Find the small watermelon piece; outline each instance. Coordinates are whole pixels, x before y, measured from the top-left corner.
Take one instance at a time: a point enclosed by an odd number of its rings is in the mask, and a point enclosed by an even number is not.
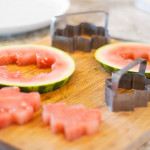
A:
[[[51,68],[51,72],[49,73],[42,73],[32,78],[26,79],[24,79],[22,73],[18,71],[16,72],[11,73],[7,71],[7,67],[5,70],[4,66],[0,67],[0,71],[3,70],[0,74],[0,86],[14,86],[19,87],[22,91],[29,92],[33,91],[43,93],[49,92],[57,89],[65,85],[69,80],[75,69],[75,63],[71,57],[66,53],[58,49],[51,47],[39,45],[20,45],[16,46],[12,46],[2,47],[0,49],[0,65],[16,64],[20,66],[26,65],[33,64],[37,65],[38,68]]]
[[[16,58],[17,58],[15,63],[19,65],[20,66],[28,65],[32,64],[36,64],[36,57],[35,53],[31,52],[28,50],[26,50],[26,53],[23,51],[21,49],[19,53],[16,52]]]
[[[119,42],[121,43],[109,44],[108,44],[96,50],[95,55],[96,60],[100,63],[105,70],[109,72],[113,72],[118,70],[121,69],[126,66],[130,63],[139,58],[142,58],[147,60],[148,62],[146,70],[146,75],[149,79],[150,77],[150,44],[139,43],[133,42]],[[139,65],[135,66],[137,67],[132,68],[129,72],[138,72],[139,70]]]
[[[46,68],[51,67],[51,66],[56,60],[54,57],[53,53],[38,53],[36,54],[37,60],[37,66],[40,68]]]
[[[32,119],[33,118],[33,114],[40,106],[40,95],[38,92],[24,93],[19,91],[21,90],[17,87],[5,87],[1,89],[0,90],[0,128],[3,128],[14,123],[20,124],[21,125],[26,123]]]
[[[2,78],[6,80],[7,78],[7,82],[10,78],[12,80],[13,78],[14,82],[16,80],[17,82],[20,78],[21,81],[23,79],[23,75],[22,72],[19,71],[15,72],[8,72],[7,68],[5,67],[7,66],[0,66],[0,78]]]
[[[64,132],[66,139],[70,141],[70,140],[74,140],[84,135],[90,135],[94,134],[98,132],[100,121],[101,123],[101,118],[102,114],[100,110],[98,109],[86,109],[81,105],[67,106],[66,104],[62,103],[57,103],[55,104],[45,104],[43,105],[43,109],[42,116],[44,124],[50,124],[51,130],[54,133]]]
[[[2,52],[2,54],[0,56],[0,65],[6,65],[16,63],[17,59],[16,54],[12,54],[12,53],[5,51],[7,52]],[[9,56],[9,57],[8,58],[8,56]]]

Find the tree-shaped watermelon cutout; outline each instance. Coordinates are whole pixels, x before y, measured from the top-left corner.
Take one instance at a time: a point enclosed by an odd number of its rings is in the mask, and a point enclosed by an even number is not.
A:
[[[36,91],[42,93],[44,93],[52,91],[57,89],[65,85],[69,80],[75,69],[75,63],[73,59],[66,53],[58,49],[51,47],[39,45],[16,45],[18,46],[13,46],[1,47],[0,50],[0,86],[15,86],[20,87],[21,91],[31,92],[32,91]],[[4,65],[8,65],[11,64],[16,64],[20,66],[28,65],[33,64],[37,65],[38,68],[51,68],[51,72],[47,73],[42,73],[38,75],[28,79],[24,78],[22,72],[18,71],[12,72],[8,72],[7,67]]]
[[[31,120],[33,117],[34,112],[40,108],[41,98],[40,99],[40,94],[37,92],[32,92],[28,93],[20,92],[20,89],[17,87],[5,87],[0,89],[0,125],[0,129],[10,125],[14,123],[16,123],[20,125],[24,124]]]
[[[74,140],[84,135],[92,135],[98,132],[99,128],[99,125],[101,121],[102,115],[102,113],[100,109],[85,109],[83,105],[81,104],[69,106],[64,103],[57,103],[53,104],[47,103],[48,104],[44,104],[43,107],[42,116],[44,124],[49,124],[52,132],[55,133],[64,132],[66,139],[70,141],[73,140]]]

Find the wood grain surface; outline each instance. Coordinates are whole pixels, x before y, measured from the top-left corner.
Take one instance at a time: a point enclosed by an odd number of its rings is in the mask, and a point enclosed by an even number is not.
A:
[[[68,142],[64,137],[63,133],[55,134],[51,133],[49,126],[42,124],[41,109],[36,112],[34,116],[33,120],[26,124],[21,126],[17,125],[12,125],[6,128],[0,130],[0,140],[11,144],[18,148],[25,150],[108,150],[136,149],[138,147],[150,138],[150,105],[145,108],[138,108],[133,112],[117,112],[119,113],[110,112],[108,108],[104,103],[104,94],[105,78],[110,77],[110,74],[106,72],[94,58],[94,51],[87,53],[76,51],[72,54],[70,54],[76,62],[76,69],[69,83],[63,87],[55,91],[41,95],[42,100],[42,104],[48,102],[53,103],[60,102],[64,102],[69,105],[76,104],[84,104],[86,108],[101,108],[103,115],[102,122],[99,128],[99,132],[92,136],[84,136],[72,142]],[[40,72],[37,68],[32,66],[32,70],[27,66],[20,69],[20,70],[24,71],[24,75],[28,76],[32,76],[36,72]],[[49,43],[49,37],[38,43],[48,45]],[[13,70],[17,69],[19,68],[14,65],[8,67]]]

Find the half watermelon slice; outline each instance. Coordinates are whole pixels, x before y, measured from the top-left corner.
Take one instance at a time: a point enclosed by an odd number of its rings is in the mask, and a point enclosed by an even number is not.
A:
[[[0,85],[1,87],[6,86],[15,86],[20,87],[21,90],[26,92],[35,91],[42,93],[44,93],[52,91],[57,89],[65,85],[69,80],[75,69],[75,63],[73,59],[66,53],[58,49],[51,47],[39,45],[19,45],[17,46],[13,46],[1,47],[0,50]],[[12,72],[8,72],[7,67],[2,65],[8,65],[10,64],[16,64],[20,66],[34,64],[36,64],[38,68],[51,68],[51,72],[49,73],[42,73],[32,78],[25,79],[20,71]]]
[[[96,50],[95,55],[96,60],[100,63],[105,70],[109,72],[113,72],[118,70],[121,69],[126,66],[133,61],[139,58],[141,58],[146,59],[148,63],[147,64],[146,73],[145,73],[148,78],[150,78],[150,45],[148,44],[132,42],[119,42],[121,43],[109,44],[104,46]],[[128,71],[131,72],[138,72],[139,68],[139,65],[136,66],[130,70]]]

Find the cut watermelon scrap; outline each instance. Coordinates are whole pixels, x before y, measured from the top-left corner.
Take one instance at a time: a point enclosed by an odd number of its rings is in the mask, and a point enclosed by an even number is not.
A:
[[[52,91],[57,89],[65,85],[69,80],[75,69],[75,63],[71,57],[66,53],[58,49],[51,47],[39,45],[20,45],[16,46],[12,46],[2,47],[0,49],[0,66],[1,64],[0,71],[0,86],[15,86],[20,87],[21,90],[26,92],[35,91],[42,93],[44,93]],[[21,66],[26,65],[32,64],[36,64],[38,68],[51,68],[51,72],[49,73],[43,73],[36,76],[32,78],[26,79],[24,79],[22,74],[20,71],[14,72],[8,72],[6,67],[2,66],[4,65],[8,65],[11,64],[16,64]]]
[[[33,113],[40,107],[40,103],[41,97],[40,99],[40,95],[38,92],[24,93],[19,91],[21,90],[17,87],[5,87],[1,89],[0,90],[0,128],[3,128],[14,123],[21,124],[19,125],[24,124],[31,120],[33,117]]]
[[[40,68],[46,68],[51,67],[51,66],[56,60],[54,55],[52,54],[54,53],[48,53],[46,54],[42,53],[38,53],[36,54],[37,60],[37,66]]]
[[[7,66],[0,66],[0,78],[5,78],[3,79],[9,80],[10,79],[15,81],[22,80],[23,79],[23,75],[22,72],[19,71],[15,72],[8,72],[7,68],[5,67]]]
[[[66,139],[70,141],[70,140],[74,140],[84,135],[90,135],[94,134],[98,132],[100,121],[101,123],[101,118],[102,114],[100,110],[98,109],[85,109],[83,105],[81,105],[67,106],[66,104],[62,103],[58,103],[54,104],[44,104],[43,107],[42,117],[45,124],[50,124],[51,131],[54,133],[63,132],[64,132]]]

